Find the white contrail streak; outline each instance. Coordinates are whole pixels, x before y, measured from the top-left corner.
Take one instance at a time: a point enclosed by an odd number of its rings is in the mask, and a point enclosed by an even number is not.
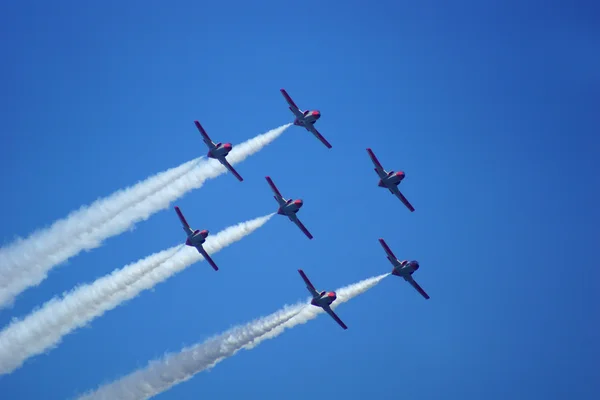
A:
[[[29,287],[37,285],[45,279],[49,270],[53,267],[60,264],[84,250],[89,250],[100,246],[105,239],[128,230],[137,222],[148,219],[153,214],[168,207],[170,203],[190,191],[201,187],[206,180],[216,177],[228,171],[216,160],[204,160],[196,159],[174,169],[158,175],[134,186],[102,200],[98,200],[89,207],[78,211],[55,223],[49,228],[39,231],[0,250],[0,308],[10,305],[18,294]],[[238,164],[279,137],[291,124],[286,124],[233,147],[227,158],[231,165]]]
[[[95,391],[81,396],[78,400],[140,400],[150,398],[169,389],[175,385],[190,379],[196,374],[212,367],[222,360],[231,356],[243,348],[249,349],[254,347],[264,340],[276,337],[281,334],[284,330],[309,321],[324,311],[320,308],[312,306],[304,302],[291,306],[286,306],[281,310],[245,325],[233,328],[226,332],[204,342],[185,349],[178,353],[167,355],[163,359],[150,362],[146,368],[135,371],[119,380],[100,387]],[[351,299],[373,287],[390,273],[370,278],[337,290],[337,300],[332,304],[332,308]]]
[[[76,329],[84,326],[107,311],[136,296],[141,292],[154,286],[196,262],[204,260],[195,248],[179,245],[152,255],[114,271],[90,284],[79,286],[61,298],[55,297],[23,319],[14,321],[0,333],[0,374],[7,374],[22,366],[25,360],[56,346],[64,336]],[[265,224],[275,213],[229,227],[207,239],[203,246],[210,255],[215,253],[248,235]]]

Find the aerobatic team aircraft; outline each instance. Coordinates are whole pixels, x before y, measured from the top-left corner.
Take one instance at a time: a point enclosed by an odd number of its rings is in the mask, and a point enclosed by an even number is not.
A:
[[[372,161],[375,166],[375,170],[380,178],[378,186],[386,188],[393,194],[397,196],[411,212],[414,212],[414,208],[399,190],[398,186],[405,177],[405,173],[402,171],[395,172],[393,171],[386,172],[383,168],[371,149],[367,147],[367,151]]]
[[[279,191],[269,176],[267,176],[266,179],[271,188],[275,194],[274,198],[275,198],[279,205],[278,214],[287,216],[290,220],[296,224],[309,239],[313,239],[313,237],[303,224],[301,223],[296,214],[303,205],[303,201],[300,199],[292,200],[294,199],[287,199],[283,198]]]
[[[188,246],[195,247],[197,250],[213,268],[215,271],[219,271],[217,266],[212,259],[205,250],[202,245],[205,241],[209,233],[209,230],[192,230],[186,220],[178,206],[174,206],[175,210],[183,226],[183,229],[186,233],[188,237],[185,243]]]
[[[387,255],[388,260],[392,263],[393,267],[392,274],[403,278],[411,284],[425,299],[429,299],[430,297],[420,286],[413,278],[412,275],[415,271],[419,269],[419,262],[415,260],[409,261],[404,260],[400,262],[395,256],[384,240],[385,239],[380,238],[379,241],[385,251]]]
[[[305,128],[315,136],[328,148],[332,148],[331,144],[315,129],[314,125],[317,120],[322,116],[319,110],[308,110],[304,111],[300,110],[291,98],[284,89],[279,89],[288,103],[290,107],[289,108],[293,113],[296,117],[293,125],[302,126]]]
[[[200,124],[199,121],[194,121],[196,126],[203,138],[203,140],[209,149],[207,157],[211,158],[216,159],[232,173],[239,181],[243,181],[243,179],[231,165],[226,159],[226,157],[232,149],[232,143],[224,143],[224,144],[220,142],[216,144],[212,141],[206,132]]]
[[[347,327],[344,323],[333,311],[330,306],[337,298],[336,292],[332,292],[322,291],[319,293],[312,284],[308,278],[303,271],[304,270],[299,269],[298,271],[303,279],[309,292],[310,292],[313,297],[310,303],[314,306],[320,307],[324,309],[343,329],[347,329]]]

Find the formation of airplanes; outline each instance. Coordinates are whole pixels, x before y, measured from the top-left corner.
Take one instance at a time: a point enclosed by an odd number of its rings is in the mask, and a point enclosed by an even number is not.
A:
[[[398,188],[406,176],[404,171],[386,171],[377,158],[371,148],[366,148],[367,152],[375,167],[374,169],[379,178],[378,186],[387,189],[401,201],[412,213],[415,209]],[[391,274],[402,278],[410,284],[426,299],[430,298],[412,276],[418,270],[420,266],[417,260],[398,260],[392,251],[384,240],[380,237],[379,241],[388,259],[392,265]],[[313,236],[298,218],[297,214],[304,204],[302,199],[287,199],[283,197],[271,178],[266,176],[267,182],[273,192],[278,205],[277,214],[285,216],[299,228],[310,240]],[[301,110],[284,89],[279,89],[289,105],[289,108],[295,116],[294,125],[303,127],[310,132],[328,148],[332,148],[331,144],[321,135],[314,126],[321,116],[321,112],[317,110]],[[337,294],[333,291],[317,291],[303,270],[299,269],[298,271],[312,297],[310,305],[321,308],[333,318],[344,330],[348,328],[331,308],[331,304],[337,300]],[[194,122],[208,149],[207,157],[218,160],[226,168],[241,182],[243,179],[227,160],[227,156],[233,148],[233,144],[219,142],[215,144],[198,121]],[[175,206],[175,210],[180,220],[187,237],[185,244],[195,248],[208,262],[214,270],[218,272],[218,267],[204,248],[203,244],[209,234],[208,230],[193,230],[189,225],[179,207]]]

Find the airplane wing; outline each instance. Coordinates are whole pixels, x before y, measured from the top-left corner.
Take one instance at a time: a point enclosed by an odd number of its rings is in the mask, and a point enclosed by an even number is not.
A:
[[[196,126],[203,138],[203,140],[210,150],[211,149],[215,147],[215,145],[199,122],[200,121],[194,121],[194,122]]]
[[[430,299],[430,297],[420,286],[412,277],[408,277],[410,278],[405,278],[425,299]]]
[[[415,210],[413,206],[410,203],[399,190],[397,186],[396,186],[391,189],[390,189],[394,195],[399,198],[406,207],[412,212],[416,211]]]
[[[223,166],[224,165],[239,181],[243,181],[243,179],[239,174],[230,164],[225,158],[226,157],[221,157],[223,158],[219,158],[219,160]]]
[[[174,206],[175,210],[183,226],[184,231],[189,235],[189,234],[193,233],[193,231],[187,222],[179,207],[178,206]]]
[[[290,215],[292,216],[288,216],[290,220],[296,224],[300,229],[309,239],[313,239],[313,236],[301,222],[295,214]]]
[[[308,130],[315,135],[328,149],[332,148],[332,145],[318,132],[314,126],[314,125],[311,124],[310,127],[307,127]]]
[[[344,330],[348,329],[344,322],[341,320],[329,306],[323,307],[323,309],[341,326]]]
[[[298,271],[305,283],[308,290],[313,296],[313,297],[318,296],[319,293],[318,292],[312,284],[302,269],[298,269]]]
[[[294,102],[285,90],[286,89],[280,89],[281,92],[284,97],[290,106],[290,110],[297,116],[301,116],[303,114],[302,113],[299,108]]]
[[[396,262],[397,258],[391,250],[384,240],[385,239],[380,238],[379,241],[380,243],[387,255],[387,257],[394,266],[395,264],[395,260]]]
[[[208,254],[204,248],[200,245],[195,248],[198,250],[198,251],[212,267],[215,271],[218,271],[218,267],[217,266],[210,256]]]
[[[372,161],[375,166],[376,171],[380,177],[384,177],[386,174],[386,172],[370,148],[367,148],[367,151]]]
[[[285,203],[285,200],[272,180],[269,176],[266,176],[266,179],[268,183],[275,195],[276,200],[280,203]]]

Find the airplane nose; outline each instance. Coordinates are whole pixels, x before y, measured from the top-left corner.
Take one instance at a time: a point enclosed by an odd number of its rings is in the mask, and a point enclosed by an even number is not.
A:
[[[230,149],[232,148],[232,144],[230,143],[225,143],[224,146],[226,149]]]
[[[313,113],[314,116],[319,117],[320,115],[320,111],[316,110],[314,110]]]
[[[414,270],[418,270],[420,266],[418,262],[416,261],[414,261],[412,262]]]
[[[337,297],[335,292],[330,292],[329,291],[328,296],[331,298],[335,300],[336,298]]]
[[[299,206],[302,206],[303,204],[303,200],[299,199],[298,199],[294,201],[294,205],[295,204]]]
[[[405,177],[405,173],[403,171],[399,171],[395,174],[398,176],[402,179],[406,178]]]

